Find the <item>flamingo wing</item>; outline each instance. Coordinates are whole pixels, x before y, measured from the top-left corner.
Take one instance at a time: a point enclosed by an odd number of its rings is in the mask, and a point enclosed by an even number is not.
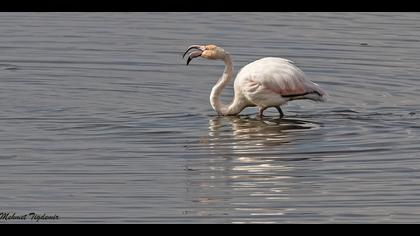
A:
[[[269,93],[271,92],[279,95],[283,97],[292,99],[296,97],[301,97],[309,95],[307,98],[320,101],[324,101],[326,93],[315,83],[306,78],[305,74],[299,68],[294,65],[292,61],[281,58],[268,57],[258,60],[247,65],[238,73],[238,79],[243,84],[247,84],[247,86],[242,86],[245,94],[254,93]]]

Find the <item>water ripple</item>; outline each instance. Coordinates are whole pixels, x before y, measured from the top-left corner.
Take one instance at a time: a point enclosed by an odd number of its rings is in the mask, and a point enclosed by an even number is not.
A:
[[[420,205],[419,174],[420,109],[418,105],[420,90],[418,62],[420,58],[418,14],[414,13],[192,13],[26,13],[1,13],[0,64],[0,212],[10,211],[19,214],[33,212],[58,214],[61,222],[92,223],[112,222],[135,223],[356,223],[361,222],[384,223],[418,222]],[[208,98],[211,88],[223,71],[222,62],[197,59],[195,64],[187,67],[181,56],[187,45],[214,43],[224,47],[233,55],[236,71],[247,63],[265,56],[276,56],[291,59],[312,79],[328,91],[330,98],[328,103],[292,102],[283,108],[285,119],[279,119],[275,109],[268,109],[264,120],[256,119],[256,108],[248,108],[236,117],[218,117],[211,108]],[[230,83],[220,98],[226,102],[232,99],[233,87]]]

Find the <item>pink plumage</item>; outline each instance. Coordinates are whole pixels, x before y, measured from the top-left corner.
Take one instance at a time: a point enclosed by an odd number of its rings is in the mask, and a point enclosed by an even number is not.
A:
[[[290,100],[294,100],[298,98],[302,99],[305,98],[318,101],[324,101],[327,93],[321,89],[320,86],[307,79],[303,71],[294,65],[292,61],[281,58],[267,57],[251,63],[242,68],[238,74],[235,83],[239,87],[248,95],[251,101],[251,97],[258,96],[258,94],[252,94],[246,87],[253,87],[254,92],[256,85],[266,90],[266,94],[272,92],[285,98],[289,98]]]

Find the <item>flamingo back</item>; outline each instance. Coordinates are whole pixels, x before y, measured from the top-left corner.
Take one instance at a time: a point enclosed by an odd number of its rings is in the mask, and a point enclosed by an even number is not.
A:
[[[303,71],[294,65],[292,61],[283,58],[267,57],[253,62],[243,67],[238,74],[235,83],[239,83],[241,88],[245,89],[244,94],[255,93],[264,93],[271,92],[282,96],[284,99],[289,100],[304,98],[319,101],[325,101],[327,95],[325,91],[321,89],[319,85],[307,79]]]

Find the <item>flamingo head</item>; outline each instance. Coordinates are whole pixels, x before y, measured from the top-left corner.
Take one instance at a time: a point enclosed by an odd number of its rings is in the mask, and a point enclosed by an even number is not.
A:
[[[200,57],[200,56],[207,59],[217,60],[218,59],[224,59],[227,53],[224,49],[215,45],[191,45],[186,51],[183,55],[183,57],[191,50],[195,49],[195,51],[191,52],[187,60],[187,66],[193,58]]]

